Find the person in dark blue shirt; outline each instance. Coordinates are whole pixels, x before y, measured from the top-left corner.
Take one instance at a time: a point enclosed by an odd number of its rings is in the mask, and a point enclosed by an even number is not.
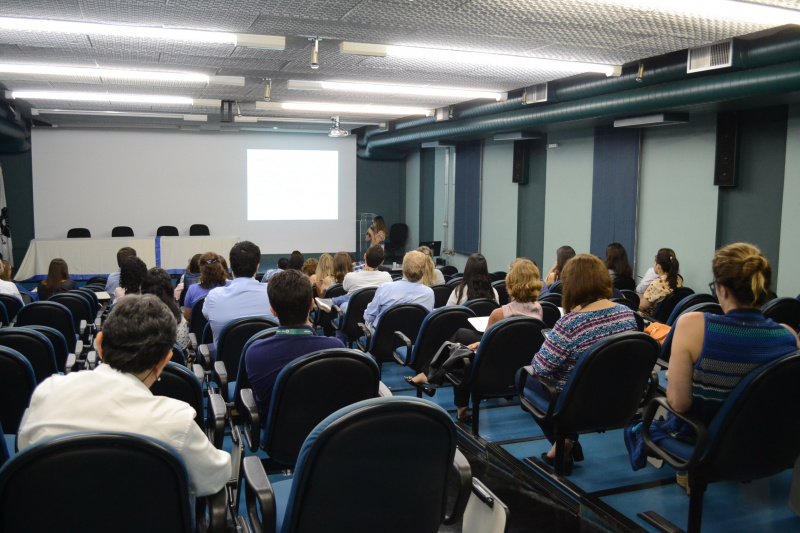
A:
[[[344,343],[333,337],[317,336],[309,320],[309,313],[312,307],[312,286],[308,277],[302,271],[289,269],[277,273],[269,279],[267,293],[271,312],[279,319],[280,327],[273,337],[257,341],[250,346],[245,355],[246,370],[263,420],[267,417],[274,385],[278,375],[284,367],[299,357],[319,350],[333,348],[344,348]]]

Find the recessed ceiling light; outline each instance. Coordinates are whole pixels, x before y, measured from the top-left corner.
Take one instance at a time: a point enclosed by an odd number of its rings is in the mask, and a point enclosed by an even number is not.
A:
[[[129,79],[171,82],[204,83],[234,85],[244,85],[244,77],[236,76],[210,76],[199,73],[135,70],[79,67],[48,65],[13,64],[0,63],[0,73],[40,75],[47,76],[95,76],[110,79]]]
[[[507,99],[507,93],[464,89],[431,87],[402,86],[394,85],[359,83],[351,83],[320,81],[291,80],[287,81],[287,89],[300,90],[333,90],[382,94],[398,94],[420,96],[431,96],[447,98],[449,97],[467,99],[487,98],[499,101]]]
[[[142,95],[109,93],[44,91],[11,91],[11,98],[15,98],[30,100],[42,99],[49,100],[74,101],[90,101],[124,103],[162,104],[185,105],[216,106],[220,105],[220,100],[211,100],[195,99],[187,97],[156,95]]]
[[[431,116],[434,110],[423,108],[395,106],[363,105],[329,103],[307,102],[256,102],[256,109],[280,109],[302,111],[314,111],[341,114],[381,114],[398,116],[419,115]]]
[[[180,119],[186,121],[207,122],[207,115],[201,114],[184,114],[162,113],[135,112],[117,111],[103,110],[105,111],[92,110],[54,109],[43,109],[31,108],[31,114],[35,116],[42,115],[67,115],[90,116],[119,117],[150,118],[161,119],[159,118]]]

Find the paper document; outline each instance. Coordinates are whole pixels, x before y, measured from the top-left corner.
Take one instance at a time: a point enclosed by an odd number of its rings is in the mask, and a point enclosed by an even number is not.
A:
[[[469,323],[479,332],[484,332],[486,329],[488,324],[489,318],[488,316],[484,317],[472,317],[468,318]]]

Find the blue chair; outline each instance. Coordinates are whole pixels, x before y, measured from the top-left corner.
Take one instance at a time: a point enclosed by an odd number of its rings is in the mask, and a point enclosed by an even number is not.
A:
[[[6,309],[8,320],[12,322],[16,319],[17,314],[20,309],[25,305],[23,301],[16,297],[12,295],[8,294],[0,294],[0,303],[2,303]]]
[[[205,433],[206,429],[204,414],[204,407],[202,385],[195,375],[183,365],[170,361],[165,367],[159,378],[150,388],[151,394],[168,397],[182,401],[190,405],[196,411],[195,422]]]
[[[518,393],[515,382],[515,374],[522,367],[530,363],[533,356],[540,348],[545,339],[542,331],[548,327],[540,320],[527,317],[511,317],[496,323],[486,330],[472,362],[460,374],[448,373],[446,377],[455,385],[463,387],[470,391],[472,396],[472,435],[479,436],[480,405],[481,399],[514,396]]]
[[[684,310],[681,314],[692,312],[701,312],[719,315],[723,315],[724,312],[718,303],[706,301],[706,302],[697,304]],[[663,363],[668,363],[671,356],[671,348],[673,331],[671,330],[662,344],[659,364],[663,366]],[[677,316],[675,320],[677,322]]]
[[[252,389],[243,389],[241,395],[244,406],[244,432],[250,451],[256,451],[260,446],[268,455],[271,460],[279,464],[281,468],[294,467],[305,439],[320,422],[338,410],[363,400],[378,397],[379,393],[380,373],[376,363],[367,355],[351,349],[327,349],[308,354],[293,361],[282,369],[275,382],[268,415],[266,421],[261,418]]]
[[[20,352],[0,345],[0,424],[8,434],[17,434],[24,411],[29,405],[30,399],[37,384],[33,368],[27,359]]]
[[[358,324],[364,321],[363,316],[367,307],[374,297],[377,287],[368,287],[354,291],[350,297],[344,314],[338,306],[334,308],[338,316],[338,321],[335,326],[346,338],[346,345],[351,347],[361,333]]]
[[[10,320],[5,306],[1,300],[0,302],[0,326],[6,327],[5,326],[10,326]]]
[[[486,298],[478,298],[476,299],[470,300],[464,303],[463,306],[474,311],[477,316],[485,317],[491,315],[492,312],[500,307],[498,303],[492,299]]]
[[[693,290],[687,287],[678,287],[658,304],[656,306],[652,314],[654,320],[658,322],[665,323],[667,322],[676,306],[685,298],[695,293]]]
[[[449,299],[454,289],[454,288],[445,284],[446,285],[436,285],[430,288],[434,291],[434,309],[437,309],[446,306]]]
[[[185,367],[187,366],[187,360],[186,355],[183,350],[178,344],[174,344],[172,348],[173,355],[170,361],[176,363]]]
[[[66,341],[71,354],[75,354],[79,363],[85,363],[84,344],[79,338],[74,326],[72,314],[68,308],[60,303],[53,301],[41,301],[30,303],[21,308],[17,315],[16,326],[26,326],[41,325],[54,328],[62,334]]]
[[[79,334],[85,345],[90,346],[95,329],[94,321],[96,317],[96,310],[93,309],[93,305],[86,295],[78,292],[66,292],[52,295],[47,301],[60,303],[69,309],[72,315],[75,329]]]
[[[37,383],[40,383],[52,375],[59,373],[52,343],[43,333],[23,327],[17,328],[0,328],[0,345],[13,349],[24,355],[33,368]]]
[[[666,325],[673,326],[677,320],[678,317],[691,307],[695,306],[699,304],[709,303],[718,304],[716,297],[709,294],[697,293],[695,294],[691,294],[682,299],[674,308],[666,322]]]
[[[543,312],[543,321],[547,326],[547,327],[552,329],[557,321],[561,318],[561,313],[557,305],[551,302],[547,301],[541,301],[540,304],[542,308]]]
[[[769,318],[779,323],[785,324],[791,327],[797,332],[800,327],[800,300],[787,297],[782,297],[771,300],[762,306],[762,312],[765,318]]]
[[[4,436],[0,441],[0,466],[2,466],[11,456],[6,438],[6,436],[3,432],[1,423],[0,426],[0,435]]]
[[[48,326],[36,325],[20,327],[36,331],[46,336],[50,342],[55,356],[57,371],[60,373],[69,373],[75,363],[75,354],[70,353],[65,339],[62,333],[55,329]]]
[[[562,294],[562,280],[558,280],[548,287],[548,290],[549,294]]]
[[[388,397],[365,400],[339,410],[318,424],[305,440],[298,458],[293,478],[270,483],[259,459],[252,456],[244,459],[245,494],[248,518],[253,532],[279,531],[286,533],[309,531],[341,532],[350,531],[380,531],[384,533],[436,533],[442,523],[450,525],[461,518],[471,490],[470,466],[456,448],[457,436],[454,424],[445,410],[431,402],[415,398]],[[457,492],[453,511],[447,516],[448,482],[452,477],[456,482]]]
[[[80,433],[60,436],[29,447],[17,454],[0,469],[0,507],[14,510],[0,515],[0,531],[119,531],[178,532],[191,533],[200,530],[199,524],[203,524],[205,508],[191,493],[184,463],[170,448],[154,439],[126,433]],[[220,493],[206,499],[212,502],[208,531],[224,531],[226,495],[224,488]],[[98,495],[102,500],[102,505],[86,505],[86,495]],[[153,502],[167,502],[151,512],[142,512]]]
[[[634,415],[645,397],[654,394],[658,387],[658,378],[653,370],[659,354],[660,344],[649,335],[639,332],[626,332],[605,338],[595,343],[581,354],[562,392],[558,393],[554,384],[548,380],[535,376],[530,366],[525,367],[517,384],[522,409],[530,413],[538,423],[551,425],[556,439],[555,473],[560,476],[564,474],[564,442],[568,435],[582,432],[603,431],[624,426]],[[543,386],[541,392],[524,387],[529,375]]]
[[[197,300],[193,305],[191,310],[189,323],[188,325],[190,334],[191,344],[194,350],[197,350],[198,344],[206,344],[203,341],[203,337],[204,329],[208,323],[208,319],[202,314],[202,310],[205,299],[204,297]]]
[[[505,279],[501,279],[493,282],[492,285],[493,289],[497,292],[499,300],[498,302],[500,306],[505,305],[509,303],[509,298],[506,285]]]
[[[357,340],[358,348],[374,357],[380,368],[383,362],[389,362],[394,360],[393,353],[398,341],[396,332],[400,332],[413,343],[416,339],[421,325],[428,313],[426,308],[418,304],[398,304],[390,307],[383,311],[377,320],[377,325],[373,334],[364,324],[358,324],[364,336]]]
[[[541,303],[546,302],[552,303],[557,307],[561,307],[562,299],[562,295],[559,293],[550,293],[543,296],[541,296],[538,301]]]
[[[664,398],[656,398],[647,405],[642,423],[642,434],[648,452],[659,457],[676,470],[688,471],[691,490],[687,533],[699,533],[701,529],[703,497],[709,483],[720,481],[748,481],[774,475],[792,467],[800,452],[800,426],[796,422],[800,416],[800,396],[797,392],[797,386],[800,381],[800,350],[755,369],[742,379],[725,401],[708,426],[690,414],[675,412]],[[665,439],[656,443],[652,441],[649,429],[659,407],[665,409],[691,427],[696,436],[696,444],[692,445],[673,439]],[[655,517],[656,513],[649,511],[642,518]]]

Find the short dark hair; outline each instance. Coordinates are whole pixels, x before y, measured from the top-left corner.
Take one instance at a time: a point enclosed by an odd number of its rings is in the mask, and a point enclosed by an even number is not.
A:
[[[123,288],[126,294],[136,294],[140,292],[140,288],[144,280],[147,270],[146,264],[139,257],[129,257],[123,264],[120,271],[119,286]]]
[[[312,286],[308,277],[300,270],[288,269],[277,273],[270,277],[267,289],[270,304],[277,316],[281,326],[291,327],[303,325],[307,322],[312,299]]]
[[[293,251],[288,261],[287,267],[288,269],[301,270],[303,265],[305,261],[304,257],[301,252],[297,251]]]
[[[374,244],[368,248],[365,259],[366,261],[366,265],[371,268],[377,268],[382,265],[385,259],[385,252],[382,246],[378,244]]]
[[[278,260],[277,264],[277,268],[281,270],[285,270],[288,267],[289,261],[287,258],[283,257]]]
[[[120,372],[139,373],[152,369],[172,348],[176,339],[176,320],[165,304],[155,295],[135,295],[124,298],[116,304],[103,325],[101,350],[103,362]]]
[[[147,271],[141,287],[141,294],[152,294],[158,297],[170,310],[176,319],[176,323],[180,323],[182,315],[174,298],[174,287],[171,276],[162,267],[152,267]]]
[[[199,261],[200,265],[200,276],[198,283],[202,288],[211,289],[225,284],[226,278],[226,272],[222,264],[222,258],[213,252],[207,252],[201,256]]]
[[[138,256],[136,250],[130,247],[122,247],[117,253],[117,262],[120,269],[127,259]]]
[[[261,258],[261,252],[259,247],[255,244],[249,241],[241,241],[232,247],[229,254],[231,270],[236,278],[254,277],[258,268]]]

